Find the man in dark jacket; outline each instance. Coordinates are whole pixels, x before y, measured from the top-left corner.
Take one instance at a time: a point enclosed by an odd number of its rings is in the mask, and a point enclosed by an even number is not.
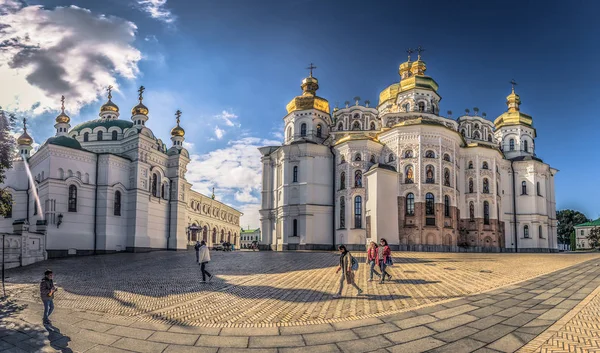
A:
[[[194,247],[195,249],[196,257],[196,261],[198,264],[199,260],[199,252],[201,245],[199,241],[197,241]]]
[[[53,274],[51,270],[45,270],[44,277],[41,281],[40,286],[40,295],[44,305],[44,309],[43,324],[51,324],[49,317],[52,313],[54,309],[53,299],[56,288],[53,282]]]

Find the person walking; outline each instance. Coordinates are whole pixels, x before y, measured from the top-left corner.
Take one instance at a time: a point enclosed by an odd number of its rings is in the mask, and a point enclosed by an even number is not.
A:
[[[197,261],[200,265],[199,258],[199,252],[201,245],[199,241],[196,241],[196,245],[195,243],[194,247],[196,255],[196,263]]]
[[[54,285],[53,278],[53,272],[50,270],[45,270],[44,277],[41,281],[40,286],[40,294],[44,307],[43,320],[43,324],[47,325],[51,325],[51,322],[49,318],[52,313],[54,309],[53,298],[54,300],[54,294],[57,290]]]
[[[388,281],[391,280],[392,276],[386,272],[386,268],[389,263],[391,263],[391,251],[385,238],[380,239],[381,251],[379,259],[379,265],[381,272],[381,278],[379,284],[383,284],[386,277],[387,276]]]
[[[204,240],[200,243],[199,254],[199,264],[201,265],[202,279],[202,283],[206,282],[206,276],[208,276],[208,281],[211,281],[213,277],[206,269],[206,264],[211,261],[208,246],[207,248],[206,244]]]
[[[368,281],[373,281],[373,276],[374,274],[381,278],[381,274],[376,271],[375,268],[376,265],[379,265],[379,251],[378,246],[375,241],[374,243],[373,240],[370,244],[367,254],[367,262],[370,266],[370,277]]]
[[[361,295],[363,291],[355,284],[354,277],[353,263],[354,264],[358,265],[358,263],[350,253],[344,245],[339,245],[338,249],[340,252],[339,266],[336,271],[336,274],[342,271],[338,293],[333,296],[333,298],[338,298],[341,296],[344,285],[344,281],[351,285],[358,290],[357,295]]]

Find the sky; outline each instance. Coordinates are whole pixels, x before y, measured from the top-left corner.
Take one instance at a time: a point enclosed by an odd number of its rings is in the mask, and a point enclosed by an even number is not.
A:
[[[145,85],[144,103],[150,110],[147,126],[168,145],[177,108],[183,112],[181,120],[191,158],[187,177],[197,191],[210,195],[214,186],[216,198],[243,211],[241,226],[258,227],[261,184],[261,162],[257,147],[281,143],[286,103],[301,93],[300,84],[310,62],[318,66],[314,73],[320,84],[319,95],[340,106],[357,96],[375,103],[381,90],[399,80],[398,65],[406,59],[406,49],[422,46],[428,74],[438,81],[442,115],[451,109],[454,118],[477,106],[491,121],[506,110],[505,98],[510,92],[509,80],[514,79],[522,101],[521,110],[532,116],[537,133],[535,154],[560,172],[556,176],[557,209],[571,208],[584,212],[588,218],[600,218],[600,189],[596,181],[600,173],[598,99],[600,48],[596,43],[600,33],[596,18],[600,5],[592,1],[429,1],[239,0],[158,0],[34,1],[0,0],[0,107],[30,119],[30,132],[38,145],[55,133],[53,125],[64,94],[72,126],[98,117],[99,108],[106,100],[105,86],[114,85],[113,100],[120,107],[121,119],[129,119],[129,111],[137,102],[137,87]]]

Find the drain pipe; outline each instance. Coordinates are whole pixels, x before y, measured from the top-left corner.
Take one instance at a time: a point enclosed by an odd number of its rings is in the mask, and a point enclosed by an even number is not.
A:
[[[513,160],[511,160],[511,165],[513,193],[513,216],[514,230],[515,252],[516,254],[518,251],[518,231],[516,209],[516,180],[514,168],[513,164]]]
[[[330,146],[330,151],[333,157],[332,158],[332,172],[333,182],[332,193],[333,209],[332,236],[332,246],[333,250],[335,250],[336,244],[336,229],[335,225],[336,221],[336,206],[335,208],[336,200],[336,188],[335,184],[336,180],[336,165],[335,154],[333,148],[333,146]]]

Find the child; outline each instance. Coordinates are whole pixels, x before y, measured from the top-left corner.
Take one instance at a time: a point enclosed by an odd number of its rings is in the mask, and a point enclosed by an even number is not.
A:
[[[43,323],[48,325],[52,324],[49,318],[52,313],[54,309],[53,298],[54,298],[54,294],[57,290],[53,282],[53,272],[50,270],[45,270],[44,277],[41,281],[40,286],[40,295],[44,305]]]

